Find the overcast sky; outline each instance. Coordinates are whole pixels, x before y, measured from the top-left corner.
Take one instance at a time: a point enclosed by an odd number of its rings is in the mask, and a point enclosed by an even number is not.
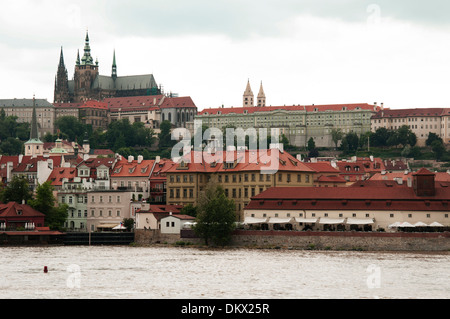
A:
[[[70,80],[73,76],[77,49],[82,54],[86,28],[89,32],[92,57],[98,58],[100,74],[110,76],[113,54],[115,48],[119,76],[153,73],[157,83],[162,85],[166,93],[173,92],[183,96],[191,96],[198,108],[242,106],[242,96],[249,78],[255,97],[262,81],[268,105],[368,103],[379,102],[390,108],[450,107],[450,2],[446,0],[413,1],[407,0],[382,0],[376,1],[354,0],[186,0],[106,1],[26,0],[0,1],[0,98],[44,98],[53,103],[54,82],[62,46]]]

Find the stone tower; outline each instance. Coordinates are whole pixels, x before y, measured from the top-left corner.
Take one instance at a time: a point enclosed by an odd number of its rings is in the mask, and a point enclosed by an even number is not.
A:
[[[97,77],[99,73],[98,68],[98,61],[94,62],[90,50],[89,39],[88,32],[86,32],[85,44],[84,49],[84,54],[80,61],[78,53],[77,61],[75,66],[74,83],[74,90],[75,94],[74,98],[74,102],[82,102],[89,99],[91,95],[92,84]]]
[[[62,46],[61,48],[60,59],[57,71],[57,74],[55,78],[54,99],[54,103],[66,103],[70,102],[69,86],[68,81],[68,75],[67,70],[65,66]]]
[[[247,85],[247,86],[245,91],[243,95],[243,107],[250,107],[254,106],[254,95],[251,89],[249,79]]]
[[[263,89],[262,80],[261,82],[260,89],[258,94],[257,97],[257,105],[258,107],[262,107],[266,106],[266,97]]]
[[[25,156],[30,156],[35,157],[44,155],[43,154],[44,148],[44,144],[39,138],[38,129],[38,125],[36,111],[36,107],[35,98],[33,95],[33,106],[31,126],[30,135],[30,139],[24,144],[25,148]]]

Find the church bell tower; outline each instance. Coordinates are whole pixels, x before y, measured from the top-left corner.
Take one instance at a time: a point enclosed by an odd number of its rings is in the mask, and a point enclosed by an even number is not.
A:
[[[87,31],[86,34],[84,50],[84,54],[80,61],[78,54],[77,61],[75,68],[74,81],[74,91],[76,95],[74,98],[74,102],[82,102],[90,99],[92,94],[93,87],[93,83],[96,78],[98,74],[98,60],[94,63],[93,59],[91,55],[91,51],[89,41],[89,36]]]

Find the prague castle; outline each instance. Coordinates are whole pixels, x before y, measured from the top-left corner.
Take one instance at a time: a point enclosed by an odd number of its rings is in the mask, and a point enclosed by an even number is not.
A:
[[[113,54],[113,62],[110,76],[99,75],[99,64],[98,60],[94,62],[91,53],[88,31],[86,33],[84,51],[84,55],[80,58],[79,51],[77,56],[74,74],[72,81],[68,79],[68,73],[64,62],[63,51],[61,47],[60,59],[55,79],[54,96],[54,103],[80,103],[89,100],[102,100],[106,98],[117,97],[140,96],[157,95],[161,94],[161,87],[158,87],[152,74],[129,76],[118,76],[115,52]]]

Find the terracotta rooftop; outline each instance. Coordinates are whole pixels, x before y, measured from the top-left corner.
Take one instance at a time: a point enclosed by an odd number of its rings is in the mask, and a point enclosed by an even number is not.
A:
[[[312,173],[315,171],[288,153],[270,149],[268,150],[219,151],[210,154],[206,152],[194,151],[189,152],[184,160],[180,160],[177,165],[166,171],[172,173],[177,172],[181,173],[186,172],[203,172],[207,173],[222,172],[234,172],[251,171],[270,170],[271,166],[278,171],[299,171]],[[274,157],[275,162],[272,164],[272,157]],[[186,164],[182,165],[183,161]]]
[[[114,168],[111,173],[111,178],[118,177],[149,177],[155,160],[142,160],[140,163],[137,159],[130,162],[125,159],[123,159],[115,164]]]
[[[20,216],[25,217],[41,217],[45,216],[44,214],[34,209],[30,206],[25,204],[20,204],[16,202],[10,202],[6,204],[0,204],[0,217],[11,217],[18,216],[18,212],[20,212]]]
[[[381,182],[379,185],[363,187],[331,187],[326,188],[320,187],[274,187],[267,190],[252,198],[246,209],[253,210],[269,209],[270,210],[297,210],[301,209],[322,210],[406,210],[431,211],[450,211],[448,204],[450,200],[450,187],[437,187],[434,196],[417,196],[413,188],[404,185],[400,186],[386,184],[382,186]]]
[[[242,107],[220,108],[214,108],[204,109],[197,114],[200,115],[206,115],[229,114],[235,113],[238,114],[250,114],[258,112],[267,112],[279,110],[292,111],[318,112],[335,111],[341,111],[345,110],[349,111],[362,110],[368,110],[377,111],[381,109],[376,106],[365,103],[360,103],[358,104],[342,104],[320,105],[301,105],[279,106],[251,107]]]

